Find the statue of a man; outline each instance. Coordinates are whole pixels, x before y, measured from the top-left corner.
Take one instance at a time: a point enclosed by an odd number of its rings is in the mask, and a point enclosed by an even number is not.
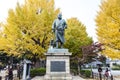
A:
[[[65,41],[64,36],[64,32],[67,27],[67,25],[64,19],[62,19],[62,14],[60,13],[58,14],[58,18],[53,22],[52,29],[55,35],[55,44],[57,49],[59,47],[59,43],[61,48],[62,48]]]

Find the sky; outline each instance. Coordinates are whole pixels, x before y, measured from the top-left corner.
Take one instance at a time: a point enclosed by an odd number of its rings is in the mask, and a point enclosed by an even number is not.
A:
[[[95,32],[96,23],[95,25],[95,20],[97,13],[98,10],[99,12],[99,5],[101,4],[101,0],[55,0],[55,8],[60,8],[60,10],[62,13],[64,19],[68,19],[74,17],[78,18],[79,21],[83,23],[86,27],[88,35],[93,38],[94,42],[98,41],[97,39],[96,30]],[[17,2],[22,3],[20,4],[24,4],[24,1],[26,0],[0,0],[0,22],[5,22],[8,14],[8,10],[12,8],[13,10],[15,7]]]

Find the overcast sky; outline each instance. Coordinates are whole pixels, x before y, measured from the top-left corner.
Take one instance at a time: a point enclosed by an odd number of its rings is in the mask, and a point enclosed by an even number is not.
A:
[[[101,2],[101,0],[55,0],[55,6],[56,8],[60,8],[61,11],[64,19],[67,19],[72,17],[76,17],[86,26],[88,35],[92,37],[94,41],[97,41],[96,37],[95,28],[96,24],[95,26],[95,18],[97,14],[97,11],[99,11],[99,6]],[[22,4],[24,3],[24,0],[0,0],[0,22],[5,22],[5,20],[8,14],[8,9],[13,8],[15,8],[16,4],[16,2],[18,2]]]

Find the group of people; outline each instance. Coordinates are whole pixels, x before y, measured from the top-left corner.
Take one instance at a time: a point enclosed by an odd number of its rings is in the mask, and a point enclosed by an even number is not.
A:
[[[9,66],[9,68],[8,66],[5,70],[6,76],[5,75],[5,80],[13,80],[13,68]],[[19,79],[20,80],[22,77],[22,67],[19,65],[17,65],[17,76]]]
[[[12,67],[8,67],[7,69],[6,67],[6,71],[5,74],[6,72],[5,80],[13,80],[13,72]]]
[[[106,68],[104,75],[106,80],[113,80],[113,77],[109,68]],[[101,75],[102,71],[102,68],[100,67],[99,66],[98,70],[100,78],[100,80],[102,80],[102,73]]]

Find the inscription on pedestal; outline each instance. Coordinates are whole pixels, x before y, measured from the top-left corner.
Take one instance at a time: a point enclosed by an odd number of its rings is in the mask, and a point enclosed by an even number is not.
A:
[[[65,66],[65,61],[51,61],[51,67],[50,65],[51,69],[51,72],[65,72],[66,71]]]

